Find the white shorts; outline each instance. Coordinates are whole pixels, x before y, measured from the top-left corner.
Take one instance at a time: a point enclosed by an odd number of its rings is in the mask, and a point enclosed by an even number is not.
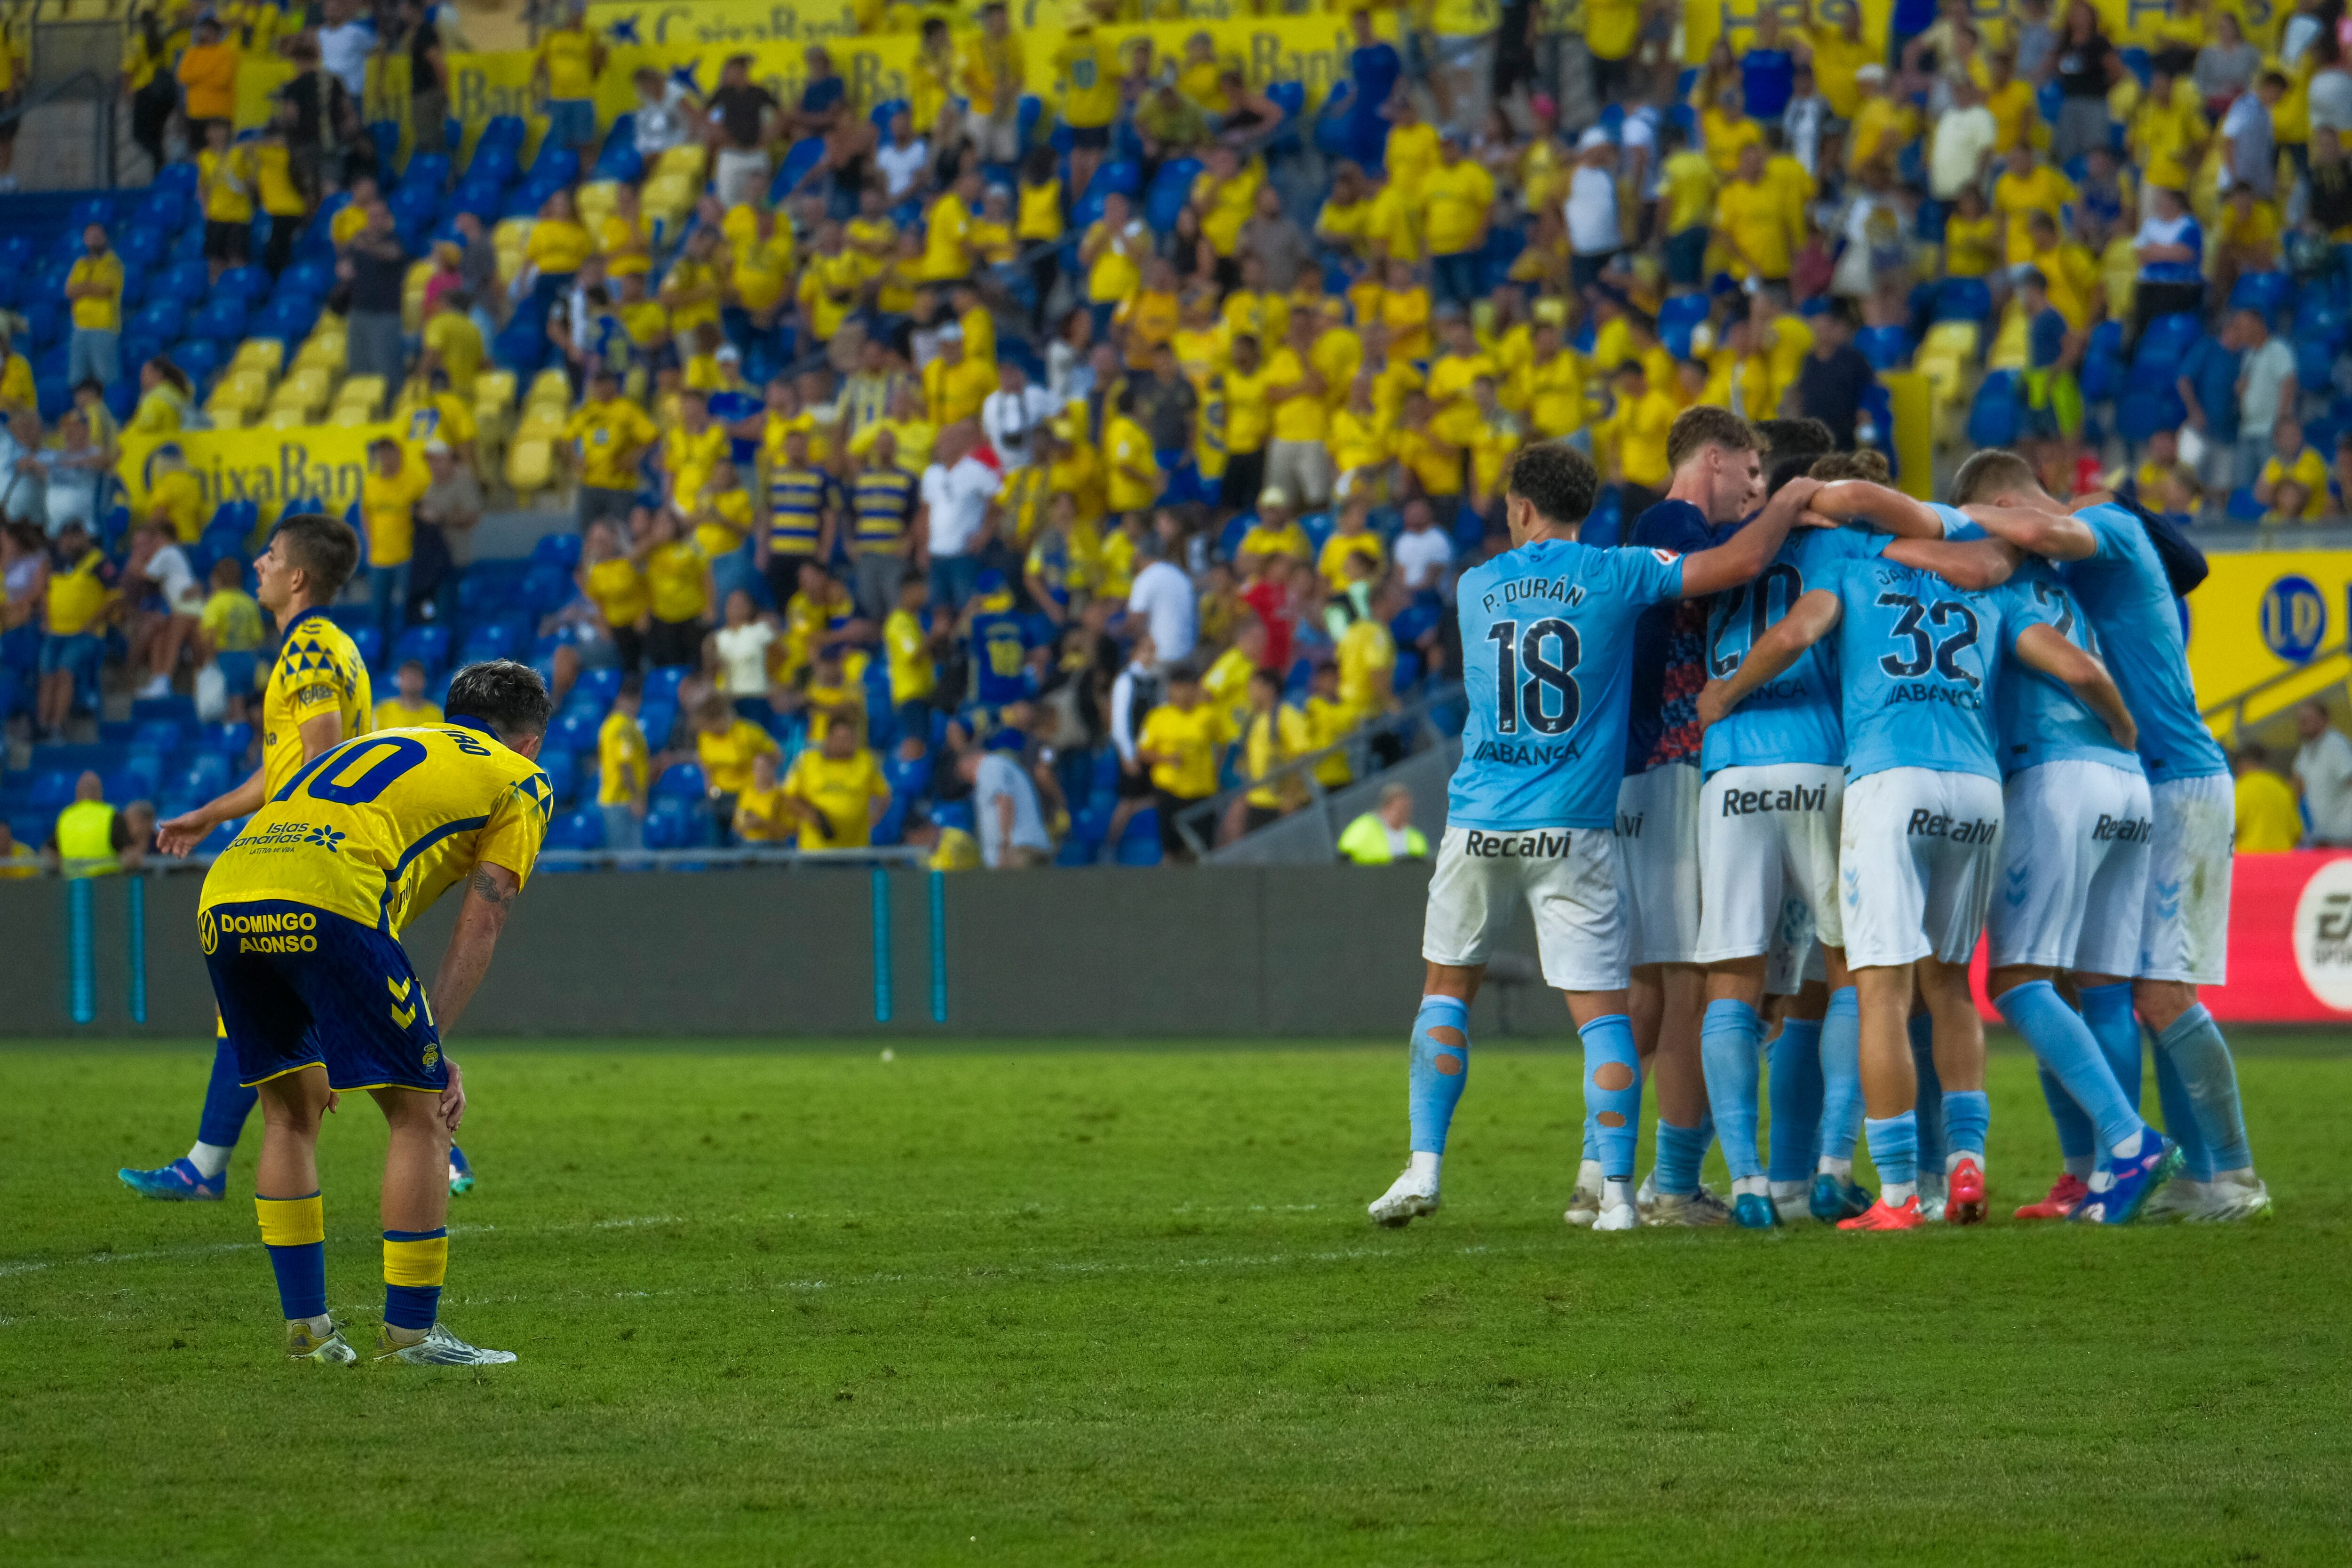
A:
[[[1622,779],[1618,798],[1617,833],[1624,851],[1626,903],[1633,965],[1698,963],[1701,895],[1697,826],[1701,777],[1696,767],[1671,764]]]
[[[1567,992],[1623,990],[1630,983],[1627,933],[1622,912],[1622,859],[1617,838],[1607,830],[1559,829],[1507,832],[1449,826],[1443,835],[1428,894],[1423,955],[1426,961],[1454,967],[1484,965],[1513,922],[1514,911],[1523,901],[1532,915],[1546,984]]]
[[[2137,772],[2092,759],[2051,761],[2016,773],[2006,782],[1999,883],[1989,911],[1990,960],[1994,967],[2026,965],[2129,978],[2137,970],[2151,833],[2151,800],[2146,779]]]
[[[2230,893],[2234,850],[2234,785],[2229,776],[2215,775],[2150,785],[2152,831],[2137,968],[2137,977],[2216,987],[2226,983]]]
[[[1982,931],[1995,873],[2003,805],[2000,782],[1979,775],[1902,767],[1874,773],[1848,783],[1844,795],[1839,858],[1847,963],[1853,968],[1902,965],[1930,956],[1956,965],[1969,960]]]
[[[1832,946],[1843,946],[1838,903],[1838,827],[1844,785],[1843,768],[1835,765],[1782,764],[1722,768],[1705,781],[1699,795],[1697,831],[1702,887],[1698,961],[1708,964],[1772,953],[1802,968],[1806,949],[1817,939]]]

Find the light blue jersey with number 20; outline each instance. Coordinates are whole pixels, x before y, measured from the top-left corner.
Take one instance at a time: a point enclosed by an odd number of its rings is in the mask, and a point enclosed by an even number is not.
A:
[[[1512,549],[1463,574],[1457,589],[1467,713],[1462,754],[1449,788],[1449,825],[1493,831],[1612,828],[1623,764],[1633,625],[1643,608],[1681,596],[1684,558],[1673,552],[1635,548],[1603,549],[1565,540],[1542,540]]]

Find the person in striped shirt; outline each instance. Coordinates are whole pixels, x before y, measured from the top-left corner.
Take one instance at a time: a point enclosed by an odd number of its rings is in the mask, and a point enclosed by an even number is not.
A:
[[[788,601],[799,580],[801,564],[830,558],[842,502],[839,481],[810,462],[808,433],[793,429],[786,436],[782,465],[772,469],[768,480],[769,523],[759,564],[778,604]]]
[[[887,430],[877,433],[849,487],[855,598],[861,616],[879,624],[895,606],[911,541],[907,527],[915,503],[916,477],[898,465],[895,437]]]

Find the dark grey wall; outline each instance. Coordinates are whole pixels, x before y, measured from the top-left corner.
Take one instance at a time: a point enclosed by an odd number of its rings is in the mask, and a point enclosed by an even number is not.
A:
[[[946,1033],[961,1036],[1381,1036],[1405,1033],[1421,989],[1420,938],[1427,868],[1409,865],[969,873],[944,877],[948,1021],[931,1022],[927,874],[890,873],[892,1021],[875,1021],[872,878],[866,869],[540,875],[516,906],[491,972],[462,1025],[465,1035],[876,1037]],[[85,1030],[69,1021],[67,884],[53,880],[0,883],[0,950],[43,967],[35,983],[8,987],[0,1036],[184,1036],[210,1031],[213,1000],[194,935],[200,878],[191,873],[147,881],[149,1015],[143,1029],[127,1015],[128,883],[118,877],[94,882],[99,1019]],[[1567,1033],[1562,1005],[1531,980],[1528,959],[1505,958],[1476,1009],[1486,1032]],[[458,902],[451,896],[410,931],[406,941],[429,986]]]

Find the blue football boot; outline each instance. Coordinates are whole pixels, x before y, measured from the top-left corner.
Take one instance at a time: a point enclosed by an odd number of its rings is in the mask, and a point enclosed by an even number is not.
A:
[[[209,1178],[203,1176],[187,1158],[182,1157],[163,1167],[149,1169],[121,1168],[117,1174],[121,1182],[142,1197],[170,1201],[221,1201],[225,1197],[226,1171]]]
[[[1811,1214],[1817,1219],[1828,1223],[1857,1218],[1870,1210],[1874,1195],[1848,1178],[1843,1179],[1823,1171],[1814,1177],[1809,1206]]]
[[[1780,1224],[1779,1211],[1769,1197],[1764,1194],[1748,1193],[1735,1196],[1732,1208],[1732,1222],[1736,1227],[1747,1228],[1774,1228]]]
[[[2182,1169],[2184,1161],[2177,1143],[2152,1128],[2144,1128],[2140,1154],[2128,1159],[2117,1159],[2111,1155],[2102,1155],[2088,1183],[2088,1194],[2070,1217],[2074,1221],[2118,1226],[2132,1223],[2150,1197]]]
[[[449,1192],[453,1196],[461,1195],[472,1190],[476,1184],[476,1178],[467,1161],[461,1149],[453,1143],[449,1154],[448,1178]]]

